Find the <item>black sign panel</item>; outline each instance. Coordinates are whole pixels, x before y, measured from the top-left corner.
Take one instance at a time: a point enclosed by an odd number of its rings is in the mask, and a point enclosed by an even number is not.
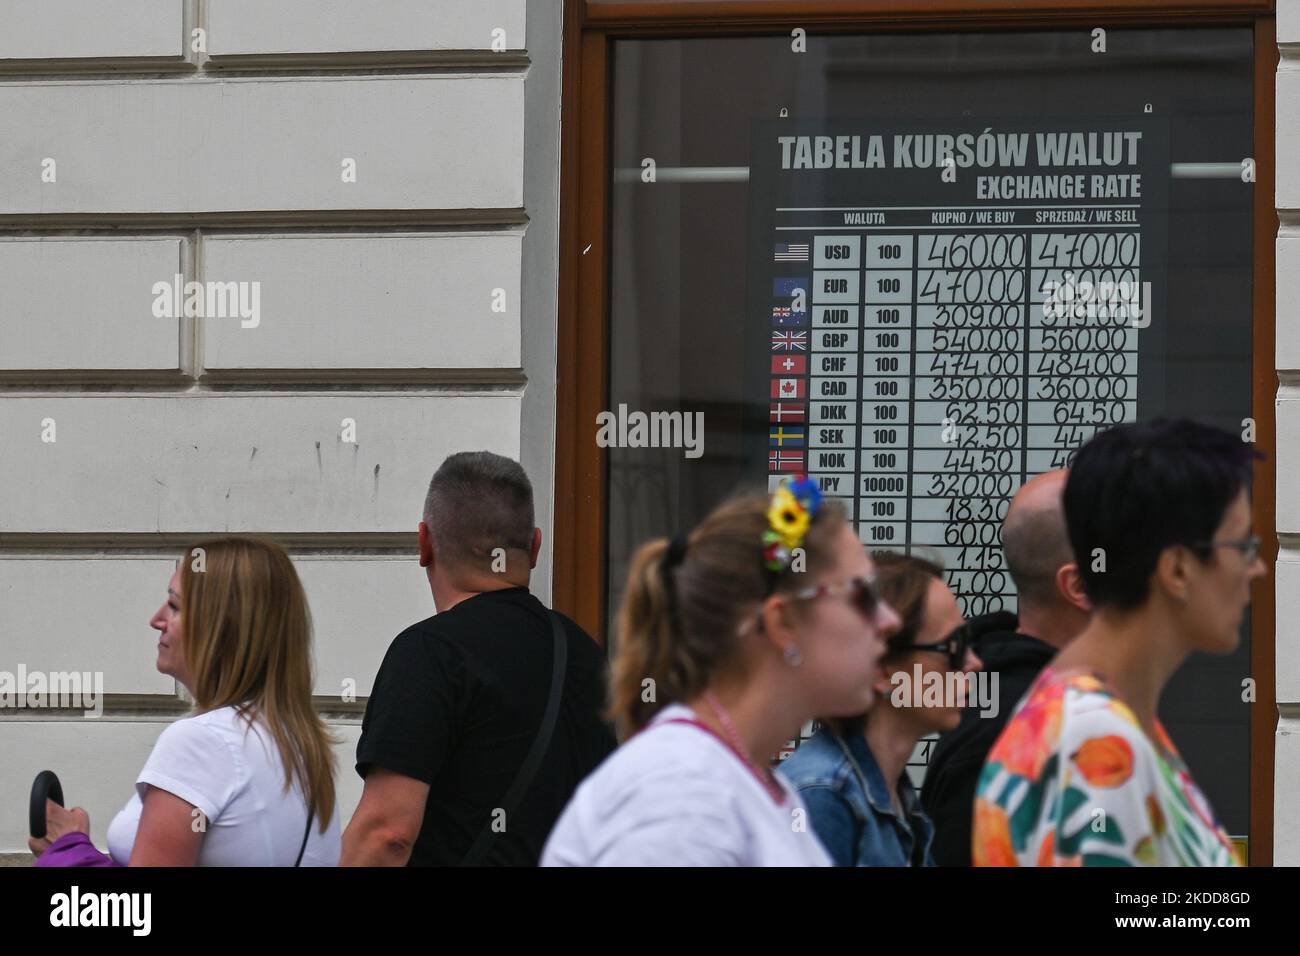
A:
[[[1140,113],[1134,116],[971,122],[776,121],[755,124],[752,136],[747,361],[750,407],[769,410],[747,423],[747,457],[754,473],[765,451],[769,487],[788,474],[804,471],[843,503],[868,547],[938,554],[966,615],[1016,606],[998,535],[1010,498],[1029,476],[1068,465],[1076,449],[1099,429],[1142,417],[1144,392],[1164,400],[1165,273],[1170,159],[1166,123]]]

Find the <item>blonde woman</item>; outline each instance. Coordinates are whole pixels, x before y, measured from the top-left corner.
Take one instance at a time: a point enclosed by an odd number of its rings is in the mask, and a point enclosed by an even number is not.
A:
[[[800,797],[771,771],[770,757],[816,713],[853,714],[870,707],[887,638],[900,622],[875,589],[873,564],[837,503],[823,501],[814,482],[803,479],[786,482],[773,497],[746,496],[722,504],[689,535],[643,545],[633,561],[620,616],[613,686],[613,714],[635,735],[588,777],[561,816],[543,854],[542,865],[827,866],[831,861],[808,825]]]
[[[195,701],[194,713],[166,727],[136,781],[136,792],[107,828],[111,863],[140,866],[335,866],[340,857],[340,825],[335,793],[332,739],[312,705],[312,659],[310,615],[303,589],[288,555],[276,545],[249,538],[225,537],[200,543],[188,551],[169,582],[167,599],[149,623],[159,633],[157,669],[181,682]],[[82,809],[65,810],[51,802],[47,804],[47,837],[28,841],[41,866],[108,864],[89,843],[89,819]]]

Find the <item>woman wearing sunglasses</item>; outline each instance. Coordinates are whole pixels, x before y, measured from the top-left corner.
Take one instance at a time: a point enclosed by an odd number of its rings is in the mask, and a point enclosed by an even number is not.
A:
[[[877,699],[869,709],[850,718],[822,716],[820,730],[781,765],[781,773],[794,785],[807,807],[813,827],[837,866],[933,866],[930,848],[934,830],[906,773],[906,765],[920,737],[956,728],[966,701],[967,676],[980,669],[980,661],[968,645],[968,632],[956,599],[944,582],[941,567],[919,558],[884,552],[876,556],[879,594],[901,616],[901,628],[889,639],[883,678],[879,678]]]
[[[1039,675],[988,755],[977,789],[972,846],[974,865],[1085,866],[1223,866],[1238,863],[1233,846],[1156,714],[1164,686],[1193,651],[1224,655],[1237,648],[1252,581],[1266,573],[1251,526],[1249,496],[1254,451],[1235,434],[1183,420],[1124,425],[1098,434],[1078,451],[1063,494],[1070,541],[1094,612],[1089,624]]]
[[[542,856],[543,865],[825,866],[831,862],[809,827],[800,799],[771,771],[771,757],[817,712],[839,715],[859,712],[871,704],[886,639],[900,623],[893,611],[876,599],[870,582],[875,569],[837,504],[822,499],[814,482],[788,479],[773,496],[746,496],[722,504],[687,536],[652,541],[634,556],[619,617],[613,673],[613,718],[634,735],[580,786],[552,833]]]

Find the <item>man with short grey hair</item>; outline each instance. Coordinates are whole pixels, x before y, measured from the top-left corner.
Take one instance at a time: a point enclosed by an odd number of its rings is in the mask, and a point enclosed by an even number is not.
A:
[[[343,865],[536,865],[550,830],[578,784],[616,746],[612,730],[603,720],[607,667],[603,651],[575,622],[546,608],[527,588],[541,545],[541,530],[535,527],[531,482],[518,462],[486,451],[451,455],[432,477],[419,527],[419,551],[438,613],[402,632],[390,645],[370,693],[357,750],[357,772],[366,780],[362,799],[343,837]]]
[[[1061,499],[1068,471],[1058,470],[1032,477],[1012,499],[1000,532],[1006,566],[1018,593],[1018,615],[1002,611],[974,618],[969,622],[973,648],[983,663],[983,671],[998,674],[996,709],[982,717],[979,707],[967,707],[958,727],[941,737],[931,757],[922,789],[921,802],[936,827],[932,850],[937,866],[970,866],[972,819],[977,782],[987,754],[1001,733],[1015,707],[1041,671],[1063,647],[1083,630],[1091,611],[1069,541]]]

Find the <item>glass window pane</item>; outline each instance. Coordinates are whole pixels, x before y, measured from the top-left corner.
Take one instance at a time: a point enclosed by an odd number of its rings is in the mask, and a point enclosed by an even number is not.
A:
[[[1253,136],[1253,39],[1249,28],[1109,30],[1105,53],[1094,52],[1089,31],[808,36],[806,53],[792,50],[790,37],[619,40],[614,49],[610,410],[703,414],[702,447],[636,447],[609,448],[609,558],[611,622],[632,551],[647,538],[687,528],[739,484],[763,487],[785,468],[808,470],[847,503],[872,547],[938,547],[969,613],[1016,603],[995,536],[1006,501],[1026,476],[1060,465],[1101,424],[1182,414],[1238,431],[1251,412],[1252,300],[1252,187],[1240,176]],[[1251,672],[1248,634],[1233,656],[1189,660],[1164,693],[1161,715],[1230,832],[1245,835],[1249,818],[1249,706],[1241,701],[1241,680]],[[943,439],[944,424],[956,431],[958,452]]]

